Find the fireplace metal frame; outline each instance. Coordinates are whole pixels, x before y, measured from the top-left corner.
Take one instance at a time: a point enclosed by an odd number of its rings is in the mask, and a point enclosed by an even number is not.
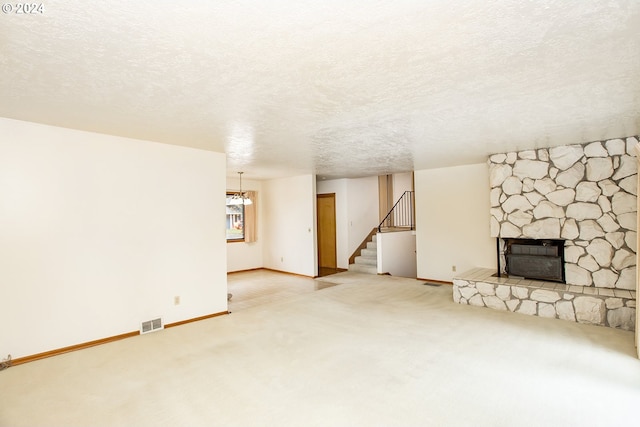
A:
[[[516,238],[506,238],[498,237],[496,241],[498,272],[497,276],[501,278],[503,266],[501,260],[503,255],[506,263],[504,265],[507,276],[512,275],[528,279],[535,280],[552,281],[566,284],[565,271],[564,248],[565,240],[559,239],[538,239]],[[513,272],[519,262],[528,262],[535,264],[533,261],[537,261],[538,266],[542,268],[535,272],[523,272],[526,274],[519,274],[523,271]],[[504,250],[501,251],[500,239],[504,241]],[[527,249],[530,245],[531,249]]]

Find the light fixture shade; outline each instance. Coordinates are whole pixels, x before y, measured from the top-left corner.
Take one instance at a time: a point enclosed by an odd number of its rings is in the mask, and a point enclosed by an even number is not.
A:
[[[254,203],[248,198],[245,195],[242,191],[242,176],[243,172],[238,172],[240,181],[240,188],[239,192],[234,194],[230,197],[227,197],[226,201],[227,205],[250,205]]]
[[[240,197],[240,194],[236,194],[231,197],[226,198],[226,204],[229,205],[251,205],[252,203],[251,199],[244,197]]]

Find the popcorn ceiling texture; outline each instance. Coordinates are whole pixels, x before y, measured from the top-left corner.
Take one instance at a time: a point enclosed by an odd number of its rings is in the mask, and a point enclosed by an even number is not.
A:
[[[360,177],[484,162],[491,153],[517,151],[533,146],[540,148],[634,135],[640,133],[640,36],[640,2],[635,0],[443,0],[257,1],[253,0],[174,2],[152,0],[88,2],[60,0],[45,2],[45,13],[37,16],[2,15],[0,30],[0,117],[210,150],[227,153],[229,176],[242,169],[248,179],[316,173],[328,177]]]
[[[543,149],[497,154],[490,156],[491,236],[504,238],[565,239],[565,276],[567,284],[600,288],[635,289],[637,237],[637,163],[634,150],[639,141],[637,137],[624,138]],[[500,262],[504,266],[504,254]]]

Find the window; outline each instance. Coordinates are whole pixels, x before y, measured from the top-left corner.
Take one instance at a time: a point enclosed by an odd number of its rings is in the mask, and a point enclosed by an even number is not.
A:
[[[226,234],[227,242],[238,242],[253,243],[257,241],[257,217],[257,193],[254,191],[248,191],[244,193],[244,205],[238,193],[227,192],[226,205]]]
[[[226,216],[226,238],[228,242],[239,241],[244,241],[244,206],[241,204],[229,204],[231,196],[233,196],[233,193],[227,193]]]

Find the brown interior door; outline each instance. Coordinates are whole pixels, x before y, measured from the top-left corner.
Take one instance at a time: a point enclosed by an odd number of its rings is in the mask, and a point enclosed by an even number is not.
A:
[[[337,268],[336,242],[336,228],[335,205],[335,194],[317,194],[317,216],[318,256],[318,266],[326,268]]]

